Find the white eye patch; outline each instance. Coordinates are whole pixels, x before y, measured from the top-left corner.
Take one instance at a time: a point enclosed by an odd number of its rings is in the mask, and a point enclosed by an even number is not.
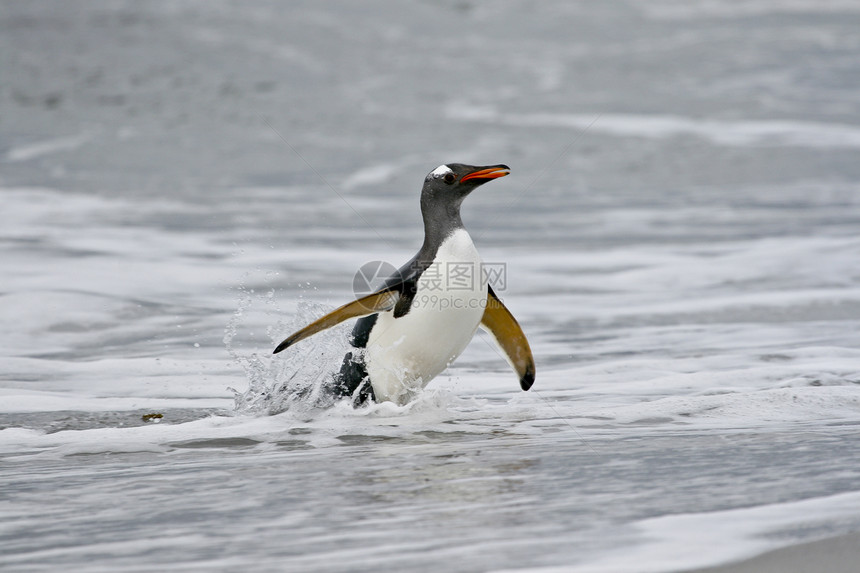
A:
[[[448,173],[454,172],[446,165],[441,165],[429,174],[435,177],[441,177]]]

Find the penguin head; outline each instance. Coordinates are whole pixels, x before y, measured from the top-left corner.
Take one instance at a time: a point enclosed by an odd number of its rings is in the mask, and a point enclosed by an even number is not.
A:
[[[454,163],[441,165],[429,173],[425,179],[425,188],[429,186],[437,190],[451,194],[468,193],[480,185],[496,178],[503,177],[509,174],[510,168],[503,164],[491,166],[475,166]]]
[[[460,207],[464,198],[477,187],[489,181],[510,174],[507,165],[475,166],[453,163],[440,165],[426,176],[421,195],[421,209],[425,225],[425,243],[434,241],[430,237],[440,240],[452,231],[462,227],[460,216]]]
[[[453,163],[440,165],[426,176],[422,192],[422,200],[430,200],[438,202],[458,205],[472,191],[479,186],[489,181],[509,174],[509,167],[505,165],[481,166],[475,166]]]

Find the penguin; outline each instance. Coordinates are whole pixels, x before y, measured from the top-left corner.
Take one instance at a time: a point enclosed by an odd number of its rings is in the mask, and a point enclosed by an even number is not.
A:
[[[284,339],[274,350],[274,355],[312,335],[352,318],[358,318],[349,341],[354,349],[346,354],[339,372],[332,377],[329,389],[333,395],[351,398],[355,407],[370,401],[389,401],[402,406],[415,398],[427,385],[462,353],[480,326],[490,332],[518,377],[522,390],[528,390],[535,381],[535,364],[529,344],[519,324],[492,289],[482,271],[480,256],[461,219],[460,210],[463,200],[480,185],[509,174],[510,170],[506,165],[478,166],[451,163],[439,166],[426,176],[421,193],[420,204],[424,227],[424,242],[416,255],[383,283],[382,288],[338,308]]]

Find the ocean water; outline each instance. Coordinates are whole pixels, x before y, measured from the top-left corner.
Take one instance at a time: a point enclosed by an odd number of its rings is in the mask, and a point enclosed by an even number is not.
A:
[[[388,2],[285,5],[265,2],[25,2],[0,5],[0,569],[4,571],[407,571],[670,572],[728,562],[781,546],[860,531],[860,124],[860,9],[851,1],[692,2]],[[357,409],[320,400],[313,390],[339,364],[350,325],[325,332],[274,358],[270,352],[285,335],[352,297],[353,275],[365,261],[405,262],[421,244],[418,192],[424,175],[441,163],[510,164],[512,175],[482,187],[465,202],[463,216],[485,261],[506,264],[502,298],[522,324],[536,356],[538,380],[524,393],[489,337],[480,333],[457,362],[406,407],[384,403]]]

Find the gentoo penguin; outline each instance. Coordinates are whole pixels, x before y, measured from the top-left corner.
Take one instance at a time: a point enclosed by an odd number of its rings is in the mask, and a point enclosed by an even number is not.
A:
[[[528,342],[520,326],[489,285],[481,267],[481,259],[461,220],[460,207],[465,197],[479,186],[493,179],[508,175],[510,169],[506,165],[480,166],[445,164],[426,175],[420,200],[425,236],[420,251],[375,292],[340,307],[288,337],[274,349],[278,353],[301,340],[349,319],[360,317],[352,332],[351,344],[356,350],[346,354],[339,373],[331,380],[331,389],[335,395],[351,397],[356,405],[368,400],[389,401],[402,405],[409,401],[461,354],[480,325],[492,334],[519,378],[522,390],[528,390],[535,380],[535,365]],[[460,273],[458,282],[450,279],[457,268]]]

